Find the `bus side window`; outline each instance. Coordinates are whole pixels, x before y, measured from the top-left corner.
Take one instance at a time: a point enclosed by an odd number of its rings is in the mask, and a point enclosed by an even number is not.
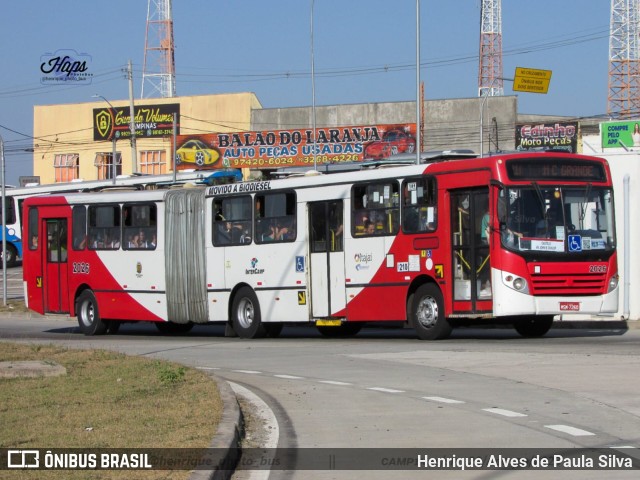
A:
[[[148,249],[152,250],[156,248],[157,236],[157,212],[155,204],[125,204],[122,209],[122,222],[123,226],[122,237],[122,245],[124,250],[141,249]]]
[[[91,205],[88,210],[88,227],[89,249],[112,250],[119,249],[121,241],[120,238],[120,209],[119,205]]]
[[[414,233],[434,231],[436,227],[437,195],[436,192],[436,180],[432,177],[417,177],[419,178],[408,179],[403,183],[402,194],[402,227],[404,232],[409,233]]]
[[[39,237],[38,232],[38,210],[35,208],[30,208],[28,214],[28,235],[29,241],[29,250],[36,250],[38,247],[38,241]]]
[[[399,215],[400,211],[399,200],[399,187],[396,181],[361,184],[352,186],[352,236],[395,235],[399,227]]]
[[[294,241],[297,237],[296,214],[297,210],[296,197],[294,192],[278,192],[261,195],[256,195],[256,218],[255,222],[256,238],[256,243],[277,242],[287,242]]]
[[[73,237],[72,245],[74,250],[85,250],[87,241],[86,226],[86,206],[74,206],[72,213],[72,239]]]
[[[230,197],[215,199],[213,203],[213,246],[240,245],[247,245],[251,243],[252,237],[251,218],[252,208],[252,198],[249,196],[241,196],[237,197]]]

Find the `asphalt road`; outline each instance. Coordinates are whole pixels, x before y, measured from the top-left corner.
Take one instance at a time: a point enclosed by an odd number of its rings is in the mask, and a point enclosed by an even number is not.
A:
[[[312,328],[286,327],[279,339],[252,340],[225,337],[221,326],[196,327],[187,336],[169,337],[159,335],[153,325],[125,324],[117,335],[85,337],[78,330],[74,319],[58,318],[17,318],[0,317],[0,340],[57,343],[79,348],[106,348],[129,354],[171,360],[209,371],[253,392],[270,407],[279,425],[278,447],[315,448],[534,448],[551,448],[569,451],[582,447],[607,448],[614,452],[623,447],[634,447],[636,456],[640,445],[640,329],[554,329],[543,339],[523,339],[511,329],[459,329],[446,341],[428,342],[418,341],[411,330],[365,329],[356,337],[348,339],[325,339]],[[289,472],[274,470],[270,478],[363,478],[442,478],[635,478],[638,472],[620,470],[524,471],[367,471],[329,470]]]
[[[18,266],[9,268],[6,269],[7,287],[7,300],[24,299],[24,293],[21,262],[19,262]],[[4,293],[4,275],[0,272],[0,290]],[[0,271],[2,273],[1,263],[0,261]]]

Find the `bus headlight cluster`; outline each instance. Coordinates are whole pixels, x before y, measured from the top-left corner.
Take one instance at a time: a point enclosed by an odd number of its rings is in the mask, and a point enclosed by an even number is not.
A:
[[[504,284],[510,288],[519,292],[528,294],[529,292],[528,285],[527,281],[523,278],[509,273],[503,272],[502,278]]]
[[[608,292],[608,293],[611,292],[617,288],[619,279],[619,276],[616,274],[609,279]]]

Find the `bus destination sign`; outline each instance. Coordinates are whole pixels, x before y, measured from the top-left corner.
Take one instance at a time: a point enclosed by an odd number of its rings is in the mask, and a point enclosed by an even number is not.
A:
[[[577,160],[571,160],[555,158],[545,159],[528,158],[528,159],[511,160],[507,164],[507,171],[508,175],[511,180],[527,180],[531,181],[540,180],[556,180],[583,181],[604,182],[606,179],[606,174],[602,165],[584,162]]]

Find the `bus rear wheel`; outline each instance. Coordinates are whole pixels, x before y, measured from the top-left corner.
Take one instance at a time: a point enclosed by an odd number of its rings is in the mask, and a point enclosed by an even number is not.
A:
[[[231,318],[233,328],[239,337],[248,339],[265,337],[268,331],[262,323],[259,302],[253,290],[248,287],[241,287],[234,297]]]
[[[423,340],[435,340],[447,338],[453,329],[450,324],[444,316],[444,304],[442,294],[437,286],[430,284],[425,284],[420,286],[412,297],[410,315],[412,324],[419,338]]]
[[[14,246],[7,244],[6,249],[6,263],[7,267],[12,267],[16,266],[17,262],[17,251]]]
[[[76,303],[76,312],[80,329],[86,336],[99,335],[106,333],[108,327],[108,323],[103,321],[100,317],[98,309],[98,305],[95,296],[91,290],[85,290],[79,296]]]
[[[545,316],[528,316],[514,322],[514,327],[517,332],[524,337],[540,337],[546,334],[552,326],[554,317],[550,314]]]

